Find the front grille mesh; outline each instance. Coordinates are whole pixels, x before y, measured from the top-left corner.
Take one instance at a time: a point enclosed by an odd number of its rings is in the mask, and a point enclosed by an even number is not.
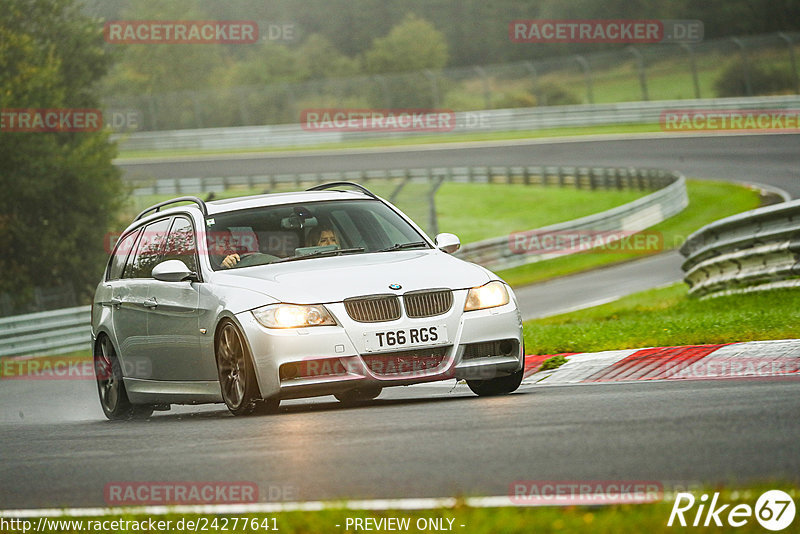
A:
[[[402,351],[398,352],[362,355],[364,362],[375,375],[392,376],[424,373],[437,368],[443,363],[448,347],[437,347],[423,349]]]
[[[429,290],[406,293],[403,298],[407,316],[413,318],[419,318],[430,317],[443,314],[451,309],[453,302],[453,296],[452,291],[448,289],[442,290]]]
[[[463,358],[465,360],[499,356],[509,356],[516,353],[518,345],[516,340],[511,339],[507,340],[501,340],[485,342],[467,344],[464,349]]]
[[[372,296],[344,299],[345,308],[349,316],[357,322],[370,323],[388,321],[399,319],[401,315],[399,299],[394,295],[377,295]]]

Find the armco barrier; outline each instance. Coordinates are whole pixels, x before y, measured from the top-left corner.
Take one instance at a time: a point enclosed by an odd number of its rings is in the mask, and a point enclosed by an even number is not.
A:
[[[55,354],[87,350],[91,348],[90,306],[76,307],[37,313],[9,317],[0,319],[0,357]]]
[[[645,183],[651,188],[662,188],[646,196],[609,210],[570,221],[536,229],[530,231],[542,235],[584,230],[591,232],[637,232],[648,228],[682,211],[688,204],[685,178],[678,173],[654,169],[605,168],[588,170],[571,167],[559,167],[558,175],[562,183],[579,183],[586,177],[593,188],[622,188],[623,184]],[[464,245],[457,254],[461,258],[495,270],[506,269],[567,254],[563,252],[545,254],[519,254],[512,249],[508,235]]]
[[[698,296],[729,294],[785,287],[800,287],[800,199],[742,213],[716,221],[702,228],[690,236],[680,250],[686,260],[682,266],[690,294]]]
[[[503,109],[455,113],[455,127],[452,131],[434,134],[445,139],[449,135],[526,130],[536,130],[549,128],[640,123],[658,124],[663,110],[729,110],[746,109],[757,110],[800,109],[800,95],[785,96],[653,101]],[[123,151],[152,151],[186,149],[209,150],[251,148],[274,148],[312,146],[376,138],[409,137],[432,134],[428,132],[388,132],[376,130],[351,132],[335,131],[308,131],[298,124],[274,125],[180,130],[128,133],[114,136]]]

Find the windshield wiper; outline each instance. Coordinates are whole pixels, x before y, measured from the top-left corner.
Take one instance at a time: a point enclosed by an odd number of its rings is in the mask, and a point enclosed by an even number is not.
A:
[[[271,262],[271,264],[302,260],[304,259],[324,257],[341,255],[341,254],[362,252],[366,249],[362,247],[356,247],[354,248],[340,249],[319,251],[304,255],[285,258]]]
[[[417,248],[422,246],[427,247],[427,243],[423,241],[418,241],[416,242],[412,242],[400,244],[395,244],[387,248],[376,251],[379,252],[386,252],[404,249],[411,248]]]

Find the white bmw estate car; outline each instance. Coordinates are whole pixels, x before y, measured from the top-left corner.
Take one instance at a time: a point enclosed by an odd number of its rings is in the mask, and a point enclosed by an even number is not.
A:
[[[517,389],[523,377],[524,355],[521,317],[512,289],[489,270],[451,256],[461,246],[455,234],[439,234],[434,241],[397,208],[356,183],[336,182],[301,192],[271,194],[208,202],[187,196],[158,204],[142,212],[119,237],[95,294],[92,310],[92,338],[98,389],[102,408],[109,419],[144,417],[175,404],[225,403],[234,415],[274,411],[282,399],[332,395],[343,402],[367,401],[378,396],[383,388],[462,378],[477,395],[504,395]]]

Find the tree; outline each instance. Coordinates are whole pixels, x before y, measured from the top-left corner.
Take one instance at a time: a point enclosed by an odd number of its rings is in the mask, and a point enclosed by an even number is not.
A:
[[[431,23],[410,13],[384,37],[375,39],[370,49],[366,51],[364,58],[367,71],[374,74],[416,71],[426,69],[440,69],[447,64],[448,54],[447,44],[443,35]]]
[[[0,293],[9,293],[19,304],[29,297],[34,287],[72,284],[79,295],[86,297],[99,279],[106,256],[104,238],[115,219],[124,196],[119,172],[111,163],[117,151],[105,131],[51,132],[29,132],[9,131],[8,122],[0,131],[0,224]],[[111,60],[103,45],[102,24],[81,14],[71,0],[6,0],[0,14],[0,104],[2,110],[26,108],[69,109],[97,109],[96,83],[109,67]]]
[[[364,53],[364,62],[367,72],[374,75],[381,75],[382,83],[374,84],[371,99],[376,105],[399,108],[428,107],[439,105],[443,98],[441,86],[436,73],[446,65],[448,56],[447,45],[444,36],[430,22],[409,14],[385,36],[374,40],[371,48]],[[387,73],[392,74],[388,83],[383,75]]]

